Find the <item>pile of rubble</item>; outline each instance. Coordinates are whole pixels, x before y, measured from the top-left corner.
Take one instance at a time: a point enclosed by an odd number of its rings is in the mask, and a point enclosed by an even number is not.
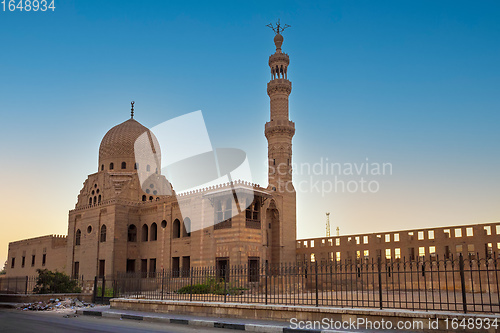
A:
[[[94,307],[96,305],[89,303],[83,302],[76,298],[67,298],[63,300],[55,298],[57,299],[51,299],[47,301],[36,302],[23,304],[22,306],[18,307],[18,310],[29,311],[29,310],[34,311],[52,311],[69,309],[86,308]]]

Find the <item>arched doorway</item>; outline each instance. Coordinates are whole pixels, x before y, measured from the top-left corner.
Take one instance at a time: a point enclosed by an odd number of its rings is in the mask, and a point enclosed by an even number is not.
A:
[[[280,252],[281,248],[280,239],[280,229],[279,212],[273,199],[266,211],[266,219],[267,223],[266,227],[267,231],[268,257],[269,263],[272,265],[278,265],[280,262]]]

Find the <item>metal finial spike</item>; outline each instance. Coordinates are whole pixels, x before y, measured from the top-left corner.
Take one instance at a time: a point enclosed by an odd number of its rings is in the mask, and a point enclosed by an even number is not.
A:
[[[291,26],[287,24],[281,25],[280,20],[279,18],[275,26],[271,23],[267,25],[266,26],[270,28],[277,34],[279,34],[285,30],[286,28],[291,27]]]
[[[133,120],[134,114],[134,107],[135,101],[132,101],[131,104],[131,117]]]

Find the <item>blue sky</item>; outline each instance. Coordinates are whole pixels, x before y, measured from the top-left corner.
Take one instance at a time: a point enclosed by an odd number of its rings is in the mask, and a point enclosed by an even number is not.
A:
[[[68,210],[73,208],[86,175],[97,171],[98,146],[107,129],[129,118],[129,101],[136,100],[136,120],[149,127],[186,113],[202,109],[214,147],[236,147],[247,151],[255,181],[267,186],[266,168],[267,144],[262,130],[269,117],[269,101],[265,87],[270,78],[267,57],[274,52],[273,33],[265,25],[278,19],[293,26],[285,31],[283,48],[290,56],[289,78],[294,86],[290,98],[290,118],[295,122],[294,163],[317,163],[321,158],[340,163],[360,163],[366,160],[393,163],[393,175],[380,177],[380,190],[377,194],[347,193],[298,193],[298,237],[324,236],[325,211],[331,211],[332,226],[340,226],[342,234],[493,221],[500,221],[500,158],[498,153],[500,114],[500,3],[493,1],[326,1],[201,2],[193,1],[56,1],[55,12],[0,12],[0,123],[1,155],[0,223],[5,227],[0,239],[0,258],[6,257],[8,241],[52,233],[66,234]],[[297,175],[297,182],[308,177]]]

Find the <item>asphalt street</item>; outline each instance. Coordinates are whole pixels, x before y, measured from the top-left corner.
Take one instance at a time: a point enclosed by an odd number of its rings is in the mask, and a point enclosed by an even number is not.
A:
[[[49,333],[68,332],[74,333],[83,332],[167,332],[183,333],[192,332],[228,332],[228,329],[218,329],[175,324],[157,323],[129,320],[120,320],[108,318],[85,316],[75,316],[71,313],[69,318],[63,318],[68,313],[40,312],[26,312],[15,310],[0,309],[0,332],[5,333],[10,332],[14,333],[23,332]]]

